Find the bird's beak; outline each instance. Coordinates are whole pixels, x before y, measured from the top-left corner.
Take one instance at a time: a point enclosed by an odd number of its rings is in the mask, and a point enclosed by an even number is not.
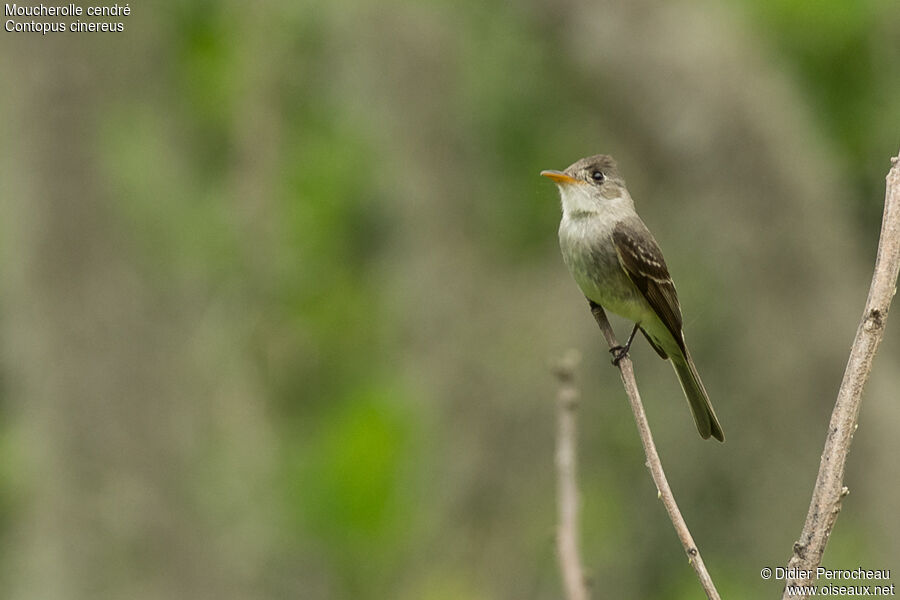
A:
[[[554,170],[544,170],[539,174],[552,180],[558,184],[571,184],[578,183],[578,180],[575,179],[564,173],[560,171]]]

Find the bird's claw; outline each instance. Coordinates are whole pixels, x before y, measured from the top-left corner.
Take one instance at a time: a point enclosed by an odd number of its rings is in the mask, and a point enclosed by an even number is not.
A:
[[[609,351],[612,355],[612,359],[611,361],[614,366],[618,367],[621,360],[625,358],[628,354],[629,349],[628,347],[619,345],[619,346],[610,347]]]

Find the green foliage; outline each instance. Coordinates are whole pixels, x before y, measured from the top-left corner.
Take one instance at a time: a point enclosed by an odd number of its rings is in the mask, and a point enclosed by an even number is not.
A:
[[[895,37],[885,23],[889,23],[896,13],[896,3],[889,0],[863,0],[856,2],[833,0],[814,2],[803,0],[769,0],[762,2],[739,0],[755,14],[761,30],[767,31],[778,53],[790,62],[809,101],[818,110],[819,122],[827,131],[836,150],[844,159],[854,185],[862,189],[866,201],[858,211],[866,226],[873,226],[880,221],[880,176],[884,170],[884,157],[896,152],[896,133],[900,127],[900,111],[889,109],[899,90],[900,64],[890,58],[892,51],[896,57]]]
[[[411,479],[421,449],[415,443],[413,415],[402,409],[395,387],[369,386],[338,400],[338,406],[318,420],[317,427],[307,438],[288,445],[285,464],[286,500],[291,519],[293,539],[312,541],[327,556],[347,590],[356,593],[376,586],[386,574],[399,566],[406,546],[404,536],[412,534],[411,522],[416,506],[410,495],[415,488]]]
[[[171,15],[174,26],[172,51],[175,61],[174,74],[192,117],[188,124],[202,134],[197,139],[212,145],[221,140],[229,125],[229,120],[235,105],[238,79],[233,76],[241,58],[236,51],[238,47],[234,42],[238,29],[238,17],[233,13],[229,13],[221,3],[202,1],[178,3],[176,11]]]
[[[471,183],[478,196],[491,200],[470,203],[478,236],[497,246],[493,249],[507,260],[528,262],[547,248],[546,222],[558,211],[556,203],[548,203],[543,195],[534,195],[534,180],[523,174],[535,176],[543,169],[565,167],[552,162],[569,151],[564,133],[584,124],[573,123],[571,98],[557,92],[568,85],[564,60],[549,41],[542,38],[534,17],[513,7],[482,6],[467,13],[460,48],[456,106],[470,135],[479,139],[481,145],[472,151],[472,167],[479,175]]]
[[[179,142],[181,138],[173,132],[167,117],[156,112],[144,103],[117,107],[108,114],[100,133],[108,180],[119,198],[124,199],[111,207],[122,219],[128,239],[142,250],[138,255],[147,261],[143,267],[163,280],[175,276],[181,279],[199,275],[211,282],[241,272],[240,240],[234,228],[222,179],[204,182],[197,174],[198,165],[190,163],[193,157]]]
[[[297,480],[297,488],[304,509],[306,525],[310,530],[343,546],[346,541],[366,542],[369,550],[396,525],[398,497],[402,461],[410,460],[408,425],[401,416],[390,412],[390,402],[350,398],[345,403],[346,407],[322,422],[320,430],[310,442],[309,464],[305,466]]]

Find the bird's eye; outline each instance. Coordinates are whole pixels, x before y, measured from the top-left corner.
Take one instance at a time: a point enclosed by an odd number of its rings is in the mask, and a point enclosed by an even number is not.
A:
[[[592,172],[591,177],[595,182],[602,182],[605,178],[604,174],[600,171],[596,170]]]

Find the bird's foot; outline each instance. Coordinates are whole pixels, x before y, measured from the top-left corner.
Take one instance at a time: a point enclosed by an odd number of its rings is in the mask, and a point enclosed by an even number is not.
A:
[[[640,326],[638,322],[634,326],[628,339],[624,346],[615,346],[609,349],[609,350],[613,357],[611,363],[618,368],[620,362],[628,355],[631,345]]]
[[[627,346],[615,346],[609,349],[612,356],[612,360],[611,361],[614,366],[618,367],[620,362],[627,356],[630,348]]]

